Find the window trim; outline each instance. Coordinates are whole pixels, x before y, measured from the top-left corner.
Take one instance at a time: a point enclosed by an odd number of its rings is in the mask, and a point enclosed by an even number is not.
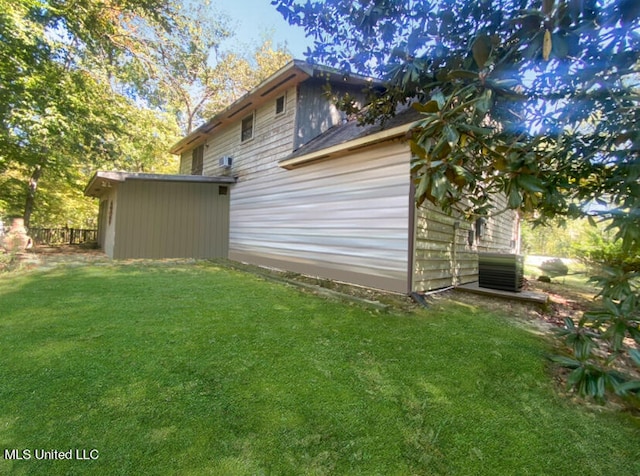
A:
[[[252,113],[246,116],[241,120],[240,127],[241,130],[240,135],[241,143],[244,143],[249,141],[253,139],[255,135],[255,111],[252,112]],[[251,135],[252,136],[244,138],[245,133],[244,124],[247,119],[251,119]]]
[[[192,149],[191,168],[191,175],[203,175],[204,165],[204,143]]]
[[[280,96],[277,97],[275,101],[275,115],[278,116],[283,115],[286,111],[286,93],[285,93]],[[282,110],[278,112],[278,102],[281,98],[282,100]]]

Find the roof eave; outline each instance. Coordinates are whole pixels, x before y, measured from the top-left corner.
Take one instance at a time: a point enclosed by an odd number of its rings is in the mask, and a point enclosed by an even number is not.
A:
[[[104,194],[105,190],[112,189],[115,184],[124,182],[128,180],[138,180],[191,183],[208,183],[231,184],[236,183],[235,177],[217,176],[183,175],[159,174],[120,172],[97,171],[90,180],[84,191],[84,195],[91,197],[98,198]]]
[[[241,112],[246,111],[247,114],[270,98],[312,77],[325,77],[333,81],[342,81],[347,83],[366,84],[379,83],[375,79],[357,75],[347,75],[333,68],[311,64],[300,60],[293,60],[287,64],[252,90],[212,117],[204,124],[183,138],[169,149],[170,153],[178,155],[185,151],[192,149],[203,143],[220,127],[238,119]]]

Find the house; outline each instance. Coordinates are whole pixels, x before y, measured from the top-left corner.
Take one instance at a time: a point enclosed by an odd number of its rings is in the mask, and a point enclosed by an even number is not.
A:
[[[518,251],[519,233],[517,216],[509,211],[477,224],[448,216],[432,205],[415,209],[410,169],[411,154],[405,138],[414,117],[401,114],[386,123],[383,129],[378,125],[360,126],[336,108],[325,92],[327,83],[338,93],[348,93],[357,101],[364,101],[364,90],[372,80],[357,76],[346,76],[335,70],[294,60],[173,146],[171,152],[180,156],[180,177],[194,176],[225,183],[228,188],[228,259],[266,266],[402,293],[429,290],[477,280],[477,253],[483,251],[512,253]]]

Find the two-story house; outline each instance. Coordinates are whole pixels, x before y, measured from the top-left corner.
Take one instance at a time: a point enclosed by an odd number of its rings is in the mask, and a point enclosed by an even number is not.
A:
[[[516,213],[504,213],[480,223],[471,223],[446,215],[433,206],[415,208],[410,170],[411,154],[405,136],[415,116],[399,114],[382,128],[378,125],[360,126],[337,109],[326,92],[327,82],[337,93],[349,93],[357,100],[364,100],[363,90],[371,83],[367,78],[344,75],[335,70],[294,60],[176,144],[170,151],[180,155],[180,173],[174,180],[204,180],[216,187],[224,187],[229,212],[220,228],[228,227],[227,241],[221,249],[232,260],[261,265],[403,293],[428,290],[477,280],[477,251],[516,252],[520,240]],[[96,176],[87,190],[89,195],[100,196],[105,192],[97,186],[100,177]]]

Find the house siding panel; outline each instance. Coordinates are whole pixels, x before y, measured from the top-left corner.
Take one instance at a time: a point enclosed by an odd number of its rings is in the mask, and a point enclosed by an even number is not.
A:
[[[346,114],[338,109],[332,101],[327,100],[326,85],[326,80],[316,78],[306,81],[299,85],[297,104],[298,113],[296,122],[295,137],[295,148],[298,148],[332,127],[339,124],[346,118]],[[337,96],[349,94],[357,104],[363,104],[365,96],[362,86],[339,84],[332,84],[331,93]]]
[[[156,182],[136,180],[123,182],[118,188],[118,200],[120,204],[117,215],[117,235],[112,258],[120,259],[137,258],[179,258],[183,257],[204,258],[226,257],[228,250],[228,195],[218,195],[219,184],[165,182]]]
[[[516,212],[508,211],[488,218],[485,225],[485,232],[482,238],[476,237],[474,224],[459,218],[447,215],[431,203],[426,203],[416,210],[415,251],[414,259],[413,286],[415,291],[426,291],[476,281],[478,277],[478,251],[513,253],[517,251],[519,239]],[[503,197],[494,198],[495,211],[504,210],[507,200]],[[469,231],[474,232],[473,244],[469,244]]]
[[[269,174],[257,173],[249,180],[241,180],[235,185],[230,210],[230,258],[261,265],[274,266],[298,272],[401,292],[407,292],[408,227],[409,153],[407,145],[390,143],[383,146],[363,150],[346,157],[308,165],[294,170],[272,169]]]
[[[275,98],[257,109],[255,113],[254,138],[244,142],[240,141],[241,129],[241,118],[235,123],[223,128],[205,142],[204,153],[204,175],[213,176],[234,176],[241,180],[251,180],[256,176],[261,176],[279,168],[276,162],[293,151],[294,127],[296,112],[296,88],[290,88],[286,93],[286,105],[284,113],[276,115],[275,109],[276,103]],[[219,159],[224,156],[230,156],[233,160],[233,165],[229,170],[219,166]],[[186,152],[182,154],[181,171],[185,167],[190,153]],[[245,114],[250,114],[252,110],[247,110]]]
[[[103,202],[101,202],[100,211],[104,211],[105,215],[102,219],[103,227],[103,231],[101,231],[104,240],[101,244],[102,248],[107,256],[113,259],[114,253],[116,231],[116,221],[118,202],[118,198],[117,187],[113,189],[103,197]]]
[[[410,203],[409,149],[407,145],[389,141],[365,149],[345,151],[342,157],[310,163],[285,171],[277,163],[321,133],[342,121],[343,116],[323,94],[323,80],[309,79],[286,91],[284,113],[276,114],[276,95],[271,99],[254,96],[256,107],[226,119],[236,121],[219,127],[204,142],[203,174],[210,176],[234,176],[238,182],[230,187],[229,258],[236,260],[401,292],[436,289],[477,279],[477,251],[513,251],[517,249],[517,226],[513,227],[513,215],[507,212],[487,220],[485,235],[469,244],[469,232],[474,230],[474,224],[448,216],[432,205],[414,210]],[[253,139],[241,142],[241,121],[250,114],[255,114]],[[184,151],[181,156],[180,173],[189,173],[191,166],[191,151]],[[361,88],[335,82],[334,87],[358,96]],[[229,156],[234,160],[231,168],[219,167],[219,158]],[[410,220],[414,225],[413,233],[408,232]]]

